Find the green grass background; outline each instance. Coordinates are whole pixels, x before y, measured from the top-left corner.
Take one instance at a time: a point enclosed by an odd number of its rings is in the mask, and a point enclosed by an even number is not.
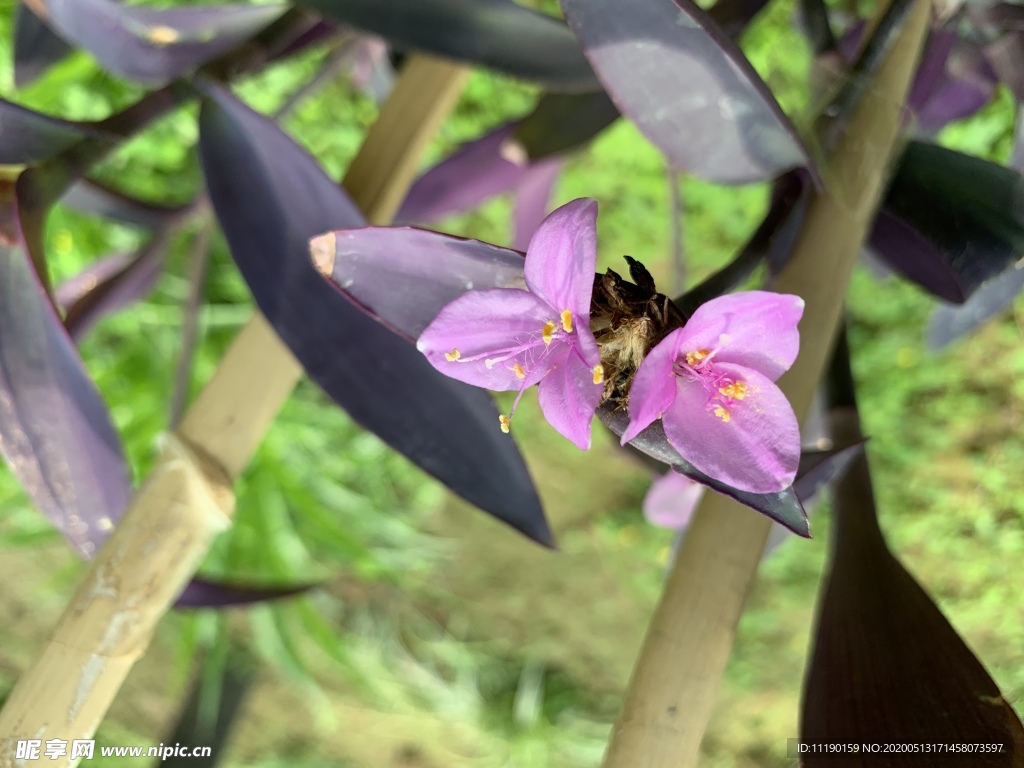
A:
[[[301,599],[251,609],[170,615],[99,731],[100,744],[157,744],[167,737],[188,680],[203,673],[214,695],[217,672],[229,659],[246,659],[256,677],[237,730],[221,763],[226,766],[481,766],[597,766],[644,628],[659,591],[671,534],[645,525],[638,508],[650,478],[601,436],[589,454],[579,452],[543,424],[533,395],[526,397],[514,426],[561,543],[561,554],[542,551],[460,502],[353,424],[305,382],[287,404],[238,487],[238,522],[217,543],[204,567],[205,574],[277,582],[323,579],[326,587]],[[850,289],[851,342],[884,528],[894,548],[986,664],[1011,703],[1024,708],[1024,597],[1013,574],[1024,556],[1024,446],[1019,438],[1024,405],[1021,306],[940,355],[924,352],[921,332],[934,302],[911,285],[875,278],[859,266]],[[787,738],[796,736],[800,684],[829,530],[827,507],[814,518],[814,540],[789,540],[765,563],[744,617],[702,755],[706,766],[782,766]],[[194,230],[180,237],[166,273],[148,300],[103,322],[82,344],[82,355],[111,408],[138,480],[153,464],[156,437],[167,427]],[[663,284],[671,276],[668,183],[660,154],[622,120],[569,162],[556,191],[556,204],[585,194],[599,200],[600,266],[619,265],[624,252],[644,261]],[[0,690],[11,685],[50,630],[83,568],[6,472],[0,474]],[[98,175],[140,195],[172,203],[187,200],[200,189],[194,108],[185,108],[157,124],[106,162]],[[762,186],[734,189],[683,179],[684,241],[688,282],[696,282],[726,260],[759,219],[768,191]],[[9,36],[13,6],[0,8],[0,88],[5,97],[71,119],[98,119],[129,103],[142,92],[100,72],[86,54],[77,54],[23,93],[13,91]],[[340,79],[305,102],[284,126],[337,178],[345,171],[377,109]],[[792,27],[793,3],[778,0],[743,39],[750,58],[798,121],[806,117],[808,52]],[[192,393],[207,379],[253,305],[219,234],[214,240]],[[537,89],[478,71],[429,153],[429,161],[530,107]],[[58,208],[46,232],[52,269],[59,280],[103,255],[136,247],[141,233]],[[1013,101],[1003,92],[981,115],[942,134],[944,143],[981,155],[1005,160],[1013,128]],[[237,92],[256,108],[269,113],[315,72],[324,54],[315,51],[249,80]],[[438,227],[500,243],[509,241],[509,201],[500,198]]]

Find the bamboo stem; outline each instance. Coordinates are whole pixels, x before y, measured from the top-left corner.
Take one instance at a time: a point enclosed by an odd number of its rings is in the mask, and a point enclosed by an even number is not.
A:
[[[301,367],[258,312],[236,338],[215,374],[169,439],[155,468],[92,563],[48,643],[21,677],[0,713],[0,768],[15,767],[17,740],[90,739],[135,661],[144,653],[156,626],[205,556],[215,535],[229,526],[234,504],[232,484],[244,469],[263,436],[300,377]],[[344,186],[372,223],[389,222],[416,175],[423,150],[455,104],[469,71],[451,63],[420,57],[411,59],[346,175]],[[46,763],[61,768],[77,765],[69,745],[64,756]]]
[[[674,566],[645,638],[604,762],[604,768],[689,768],[697,765],[700,743],[708,722],[746,597],[753,581],[770,527],[770,520],[719,494],[705,494]],[[831,159],[827,189],[813,200],[790,262],[773,287],[776,291],[801,295],[807,301],[801,328],[801,351],[792,369],[778,382],[802,423],[806,416],[836,333],[849,278],[884,188],[899,129],[903,105],[929,24],[930,0],[918,1]]]

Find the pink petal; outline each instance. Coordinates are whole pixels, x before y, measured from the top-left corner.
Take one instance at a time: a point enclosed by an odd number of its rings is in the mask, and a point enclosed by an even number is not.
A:
[[[687,526],[703,494],[704,486],[675,471],[671,471],[653,481],[643,501],[642,507],[645,518],[655,526],[672,529],[681,529]]]
[[[804,301],[799,296],[759,291],[749,291],[719,297],[699,306],[684,328],[684,336],[679,346],[682,353],[700,350],[721,348],[714,358],[715,362],[736,364],[758,371],[774,382],[791,366],[799,351],[799,336],[797,325],[803,313]]]
[[[746,383],[747,391],[744,399],[729,406],[730,421],[725,422],[708,407],[708,390],[699,382],[681,377],[677,379],[677,397],[662,419],[667,438],[680,454],[702,472],[737,489],[758,493],[773,493],[786,489],[795,478],[800,456],[800,436],[796,418],[789,403],[779,388],[767,377],[754,370],[736,365],[718,364],[714,370]]]
[[[525,262],[525,279],[530,290],[545,300],[560,313],[567,309],[572,313],[574,325],[582,325],[589,322],[591,297],[596,269],[596,230],[597,202],[588,198],[581,198],[563,205],[548,216],[537,230],[530,242]]]
[[[526,291],[515,289],[491,289],[484,291],[469,291],[446,305],[418,338],[417,347],[428,359],[433,366],[446,375],[464,382],[496,391],[513,390],[536,383],[551,364],[540,359],[547,354],[552,360],[557,353],[542,342],[542,333],[545,323],[554,320],[551,308],[544,302]],[[510,349],[523,348],[504,362],[495,362],[488,368],[487,360],[507,356]],[[519,362],[527,376],[525,380],[518,377],[512,367]],[[459,359],[454,361],[447,359],[456,349]],[[467,360],[480,355],[485,356],[475,361]]]
[[[557,362],[552,356],[555,366],[539,383],[539,404],[546,419],[558,432],[582,449],[589,450],[591,442],[591,423],[605,386],[593,382],[593,365],[597,364],[596,358],[592,364],[583,360],[567,345],[563,345],[564,352],[560,353]],[[596,357],[596,342],[593,351]]]
[[[679,344],[685,329],[677,329],[671,333],[650,351],[638,369],[629,392],[629,409],[630,423],[621,437],[621,444],[625,445],[669,409],[676,397],[677,391],[673,369],[678,352]]]

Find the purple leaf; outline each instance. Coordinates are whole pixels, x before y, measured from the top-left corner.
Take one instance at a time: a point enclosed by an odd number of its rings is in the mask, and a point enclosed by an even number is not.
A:
[[[531,166],[516,188],[516,199],[513,215],[513,240],[512,247],[517,250],[526,250],[532,237],[546,217],[553,189],[561,172],[563,164],[561,159],[553,158]]]
[[[112,425],[109,412],[48,299],[22,246],[16,243],[0,246],[0,284],[4,291],[0,311],[0,450],[32,500],[81,554],[90,557],[128,503],[130,492],[128,472],[119,436]]]
[[[171,224],[193,208],[193,203],[172,206],[149,202],[127,195],[101,183],[87,179],[82,179],[72,185],[64,195],[61,201],[70,208],[81,213],[93,214],[124,223],[154,229],[167,226]]]
[[[796,130],[738,47],[691,0],[651,0],[642,4],[622,3],[617,0],[561,0],[571,26],[613,101],[667,157],[672,167],[714,182],[741,183],[765,180],[794,167],[808,167],[814,175],[814,165]]]
[[[165,230],[158,233],[132,256],[116,255],[100,261],[62,286],[57,291],[57,299],[66,308],[65,327],[72,338],[78,342],[103,318],[146,297],[153,289],[162,272],[172,238],[172,232]],[[65,300],[75,293],[79,294],[71,302]],[[86,289],[78,293],[79,288]]]
[[[74,50],[59,37],[23,3],[18,3],[15,12],[14,33],[14,80],[17,88],[23,88],[39,78],[52,66],[62,60]]]
[[[763,514],[800,536],[810,539],[810,530],[805,511],[792,486],[777,493],[757,494],[738,490],[704,474],[683,458],[667,439],[661,420],[654,422],[633,439],[630,444],[642,452],[682,474]],[[597,416],[614,434],[622,436],[630,420],[625,412],[611,408],[607,404],[598,408]]]
[[[970,333],[1008,309],[1024,288],[1024,269],[1019,264],[980,286],[963,304],[958,306],[940,305],[933,313],[930,319],[927,331],[928,346],[933,350],[939,350],[961,337]]]
[[[820,594],[814,647],[804,685],[800,737],[803,741],[860,743],[1001,743],[1002,753],[971,753],[968,764],[982,768],[1013,765],[1024,748],[1024,727],[985,669],[924,590],[890,552],[878,524],[867,456],[861,453],[834,489],[834,538],[825,586]],[[831,369],[832,430],[836,441],[851,441],[861,437],[845,343],[841,343]],[[908,765],[931,766],[941,762],[941,755],[894,753],[843,754],[843,764],[856,768],[895,768]],[[801,756],[801,766],[827,768],[836,762],[827,754],[811,753]]]
[[[47,22],[67,41],[91,53],[104,68],[117,75],[149,85],[162,85],[195,69],[245,42],[280,16],[287,9],[283,4],[233,5],[159,9],[123,5],[112,0],[41,0],[48,14]]]
[[[962,303],[979,286],[1016,263],[1024,249],[1024,210],[1021,206],[1022,179],[1019,173],[1003,166],[927,143],[911,140],[902,155],[884,200],[883,214],[877,218],[870,244],[893,268],[947,301]]]
[[[212,203],[236,261],[264,315],[318,385],[359,422],[464,498],[543,544],[553,541],[536,493],[515,443],[498,430],[498,413],[485,393],[438,374],[411,344],[378,324],[333,290],[309,262],[309,239],[336,227],[359,227],[366,223],[345,193],[324,174],[315,161],[270,121],[252,111],[219,86],[207,85],[200,115],[200,155]]]
[[[842,477],[848,470],[855,458],[863,453],[865,442],[863,439],[843,448],[824,450],[802,450],[799,467],[793,487],[801,501],[806,503],[816,496],[826,486]]]
[[[619,118],[620,113],[604,89],[579,93],[546,93],[542,95],[533,111],[519,122],[514,137],[526,152],[527,156],[534,161],[569,152],[588,142]]]
[[[597,85],[594,75],[573,36],[561,21],[521,6],[511,0],[436,0],[426,3],[421,0],[310,0],[306,4],[331,19],[383,37],[402,49],[408,48],[484,66],[517,77],[540,82],[550,89],[574,91],[592,89]]]
[[[0,133],[3,137],[0,147],[0,165],[22,165],[36,163],[58,154],[85,139],[93,139],[113,143],[116,137],[101,130],[91,124],[70,122],[39,113],[0,98]]]
[[[218,581],[200,578],[193,578],[175,602],[175,607],[180,609],[197,608],[216,608],[243,605],[296,596],[319,586],[319,583],[308,583],[283,586],[268,586]]]
[[[485,243],[409,227],[368,227],[360,229],[336,231],[314,241],[313,248],[319,269],[347,298],[396,333],[413,342],[446,305],[469,290],[525,287],[523,253]]]

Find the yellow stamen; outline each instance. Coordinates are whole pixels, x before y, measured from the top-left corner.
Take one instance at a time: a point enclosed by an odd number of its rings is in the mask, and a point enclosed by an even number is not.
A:
[[[510,431],[510,421],[509,417],[503,414],[499,414],[499,419],[501,431],[507,435]]]
[[[526,374],[524,370],[520,364],[516,363],[513,367],[513,370],[517,378],[521,379],[525,379]]]
[[[741,381],[736,381],[724,387],[719,388],[719,392],[726,397],[735,400],[743,400],[747,393],[747,386],[745,382]]]
[[[570,310],[566,309],[561,313],[562,327],[565,332],[572,332],[572,316]]]
[[[543,329],[542,337],[544,343],[548,345],[552,342],[555,325],[553,321],[548,321],[545,325]]]
[[[705,359],[711,354],[711,350],[703,349],[701,350],[687,353],[685,357],[687,364],[693,366]]]
[[[722,421],[727,423],[732,419],[729,413],[723,406],[716,406],[714,410],[715,415],[722,419]]]
[[[452,362],[459,360],[461,356],[460,352],[457,348],[453,348],[452,352],[448,353],[444,355],[447,361]]]
[[[602,365],[598,364],[593,369],[593,384],[599,384],[603,383],[604,379],[604,373]]]

